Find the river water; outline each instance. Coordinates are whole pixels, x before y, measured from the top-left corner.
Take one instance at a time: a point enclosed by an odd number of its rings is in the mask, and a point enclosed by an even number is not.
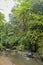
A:
[[[33,58],[25,57],[21,55],[17,54],[13,55],[10,55],[11,60],[14,64],[15,62],[15,65],[43,65],[43,64],[42,64]]]
[[[7,55],[5,56],[8,56],[10,58],[11,62],[15,64],[16,65],[43,65],[43,64],[39,62],[33,58],[26,57],[21,55],[17,53],[16,54],[12,54],[9,52],[5,54]]]

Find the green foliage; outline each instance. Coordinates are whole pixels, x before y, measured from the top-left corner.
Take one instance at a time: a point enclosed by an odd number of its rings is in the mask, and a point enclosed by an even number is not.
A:
[[[1,52],[4,48],[1,42],[0,44],[0,50]]]
[[[28,50],[32,52],[37,52],[42,59],[43,57],[43,2],[38,0],[39,1],[35,0],[36,1],[32,0],[25,0],[19,3],[21,4],[13,8],[9,16],[10,20],[8,21],[10,22],[4,23],[4,16],[0,11],[0,49],[3,49],[3,47],[12,49],[23,50],[21,51],[26,50]]]
[[[24,45],[21,44],[17,46],[17,50],[24,51]]]
[[[4,13],[3,15],[0,11],[0,21],[3,21],[4,19]]]

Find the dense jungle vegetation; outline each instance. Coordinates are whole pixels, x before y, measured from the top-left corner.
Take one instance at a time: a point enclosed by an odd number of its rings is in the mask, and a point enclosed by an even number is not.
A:
[[[9,49],[14,50],[15,49],[23,51],[26,50],[33,52],[38,53],[38,54],[42,59],[43,57],[43,0],[22,0],[24,1],[20,0],[18,1],[20,2],[15,8],[14,6],[10,14],[9,15],[9,22],[6,22],[4,14],[1,12],[0,13],[0,52],[2,50]]]

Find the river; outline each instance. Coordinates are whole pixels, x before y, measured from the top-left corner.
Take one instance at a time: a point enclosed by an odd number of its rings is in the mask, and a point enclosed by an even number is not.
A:
[[[12,52],[7,52],[5,56],[10,58],[11,62],[16,65],[43,65],[43,64],[42,64],[33,58],[26,57],[21,55],[17,53],[15,54],[10,53]]]

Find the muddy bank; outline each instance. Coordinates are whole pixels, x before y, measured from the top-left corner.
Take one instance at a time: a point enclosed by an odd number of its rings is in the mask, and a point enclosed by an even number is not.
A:
[[[14,64],[13,64],[9,58],[5,56],[0,56],[0,65],[16,65]]]

